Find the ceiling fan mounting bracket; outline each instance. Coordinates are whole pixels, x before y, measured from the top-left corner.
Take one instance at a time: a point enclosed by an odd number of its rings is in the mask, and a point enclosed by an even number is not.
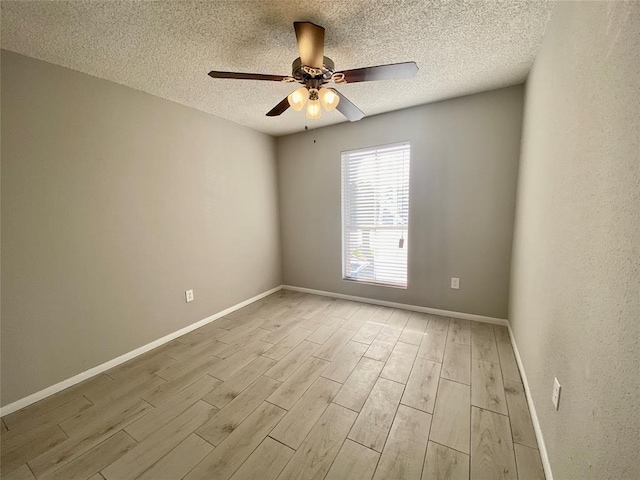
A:
[[[343,84],[347,83],[345,78],[345,74],[340,72],[338,73],[334,73],[330,80],[332,82],[339,84]]]

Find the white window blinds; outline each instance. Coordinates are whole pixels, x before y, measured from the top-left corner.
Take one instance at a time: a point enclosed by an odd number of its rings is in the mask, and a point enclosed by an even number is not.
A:
[[[408,142],[399,144],[383,146],[342,153],[343,246],[343,279],[407,288],[407,266],[409,195],[410,146]]]

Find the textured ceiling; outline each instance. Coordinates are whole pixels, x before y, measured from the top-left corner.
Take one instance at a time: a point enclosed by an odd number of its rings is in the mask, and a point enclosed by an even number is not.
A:
[[[296,20],[313,22],[326,27],[325,55],[333,59],[338,70],[414,60],[421,70],[414,79],[344,85],[337,88],[369,116],[375,114],[520,83],[525,80],[545,30],[552,6],[550,2],[533,0],[453,2],[418,0],[336,0],[332,1],[274,0],[221,0],[204,2],[182,1],[147,2],[97,1],[70,2],[58,1],[1,1],[1,42],[3,48],[80,71],[190,106],[273,135],[279,135],[345,121],[338,112],[324,113],[320,120],[307,120],[302,113],[290,109],[280,117],[270,118],[264,114],[293,90],[293,85],[283,83],[211,79],[206,75],[209,69],[287,75],[291,73],[291,62],[298,56],[292,24]]]

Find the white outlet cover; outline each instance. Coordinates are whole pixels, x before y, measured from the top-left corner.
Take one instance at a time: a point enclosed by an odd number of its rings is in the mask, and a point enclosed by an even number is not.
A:
[[[559,400],[561,388],[561,386],[559,383],[557,378],[554,378],[554,386],[552,396],[552,402],[556,410],[558,410],[559,406]]]
[[[459,289],[459,278],[455,277],[452,277],[451,280],[451,288],[454,289]]]
[[[193,290],[189,290],[185,291],[185,299],[187,303],[193,301],[194,299],[194,295]]]

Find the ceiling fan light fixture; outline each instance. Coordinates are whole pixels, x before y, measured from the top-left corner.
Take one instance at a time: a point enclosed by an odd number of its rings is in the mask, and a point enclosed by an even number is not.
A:
[[[338,95],[332,90],[328,88],[321,88],[319,91],[319,98],[326,111],[329,112],[335,109],[338,104],[340,99]]]
[[[300,87],[290,94],[287,98],[290,105],[293,109],[297,111],[301,111],[309,97],[309,90],[305,87]]]
[[[310,100],[307,106],[306,113],[306,117],[310,118],[311,119],[319,119],[321,116],[321,104],[319,100],[315,99],[316,100]]]

